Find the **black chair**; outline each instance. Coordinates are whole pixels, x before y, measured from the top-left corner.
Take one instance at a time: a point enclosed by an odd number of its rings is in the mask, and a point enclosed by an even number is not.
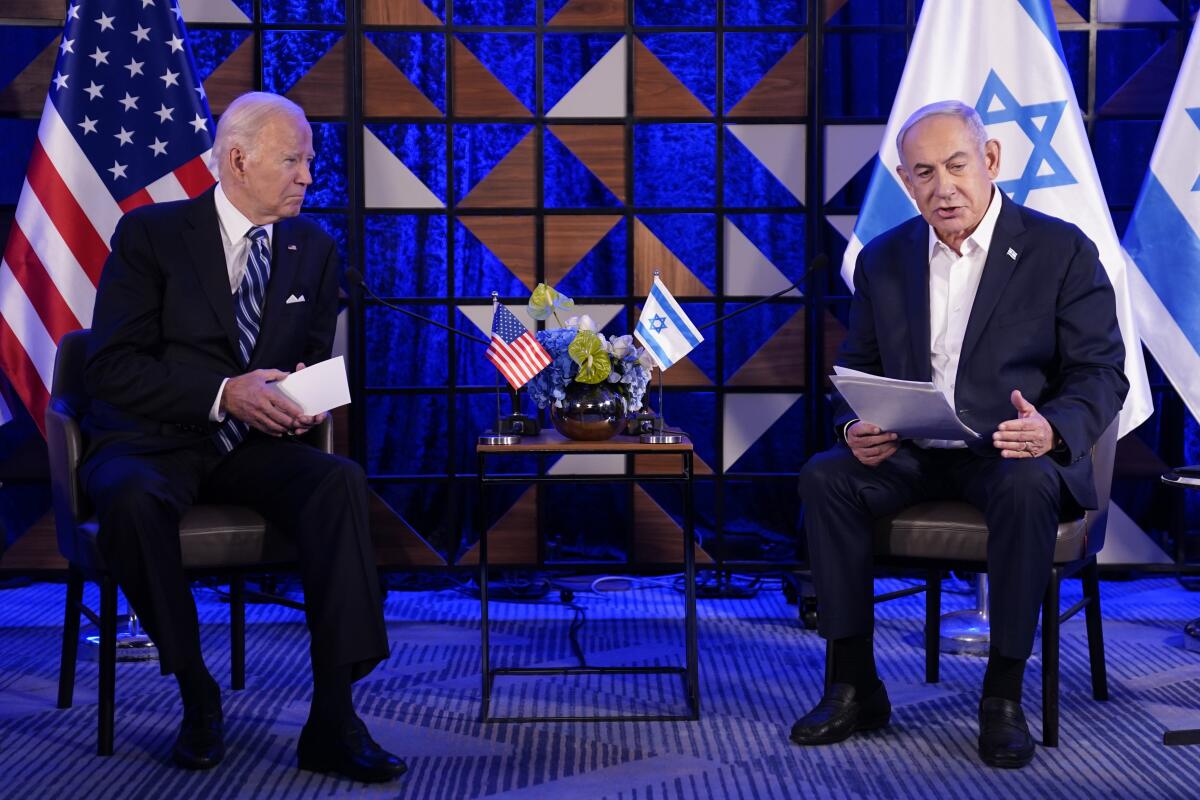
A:
[[[1042,604],[1042,745],[1055,748],[1059,738],[1059,686],[1060,624],[1085,609],[1090,667],[1094,700],[1109,699],[1104,655],[1097,558],[1105,539],[1118,425],[1115,421],[1096,444],[1092,452],[1098,508],[1059,525],[1052,571]],[[925,573],[926,585],[875,597],[877,603],[922,591],[926,593],[924,641],[927,683],[939,682],[941,581],[947,571],[983,573],[987,571],[987,526],[981,511],[962,501],[935,501],[916,504],[895,515],[878,521],[873,548],[877,567],[920,570]],[[1060,608],[1061,580],[1080,574],[1084,597],[1065,611]],[[832,648],[827,648],[826,682],[832,678]]]
[[[98,526],[89,499],[85,496],[76,473],[83,449],[78,421],[87,406],[83,377],[88,330],[67,334],[59,343],[46,422],[53,500],[59,548],[69,565],[57,707],[68,708],[72,705],[81,612],[99,628],[98,754],[105,757],[113,753],[117,618],[117,586],[97,546]],[[229,575],[231,640],[231,689],[245,688],[245,572],[289,566],[295,562],[295,550],[284,535],[267,524],[264,518],[249,508],[233,505],[196,505],[183,516],[180,526],[183,565],[190,575],[214,574]],[[327,452],[332,452],[332,426],[328,420],[308,433],[311,442]],[[85,606],[82,601],[84,581],[96,582],[101,590],[99,615]]]

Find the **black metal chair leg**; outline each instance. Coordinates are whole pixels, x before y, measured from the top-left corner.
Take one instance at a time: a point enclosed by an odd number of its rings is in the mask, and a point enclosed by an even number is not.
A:
[[[1097,559],[1093,556],[1083,570],[1082,579],[1084,593],[1088,600],[1085,611],[1089,657],[1094,699],[1103,701],[1109,698],[1103,638],[1099,583],[1099,573]]]
[[[926,683],[938,683],[940,678],[940,652],[941,580],[942,576],[940,570],[930,570],[926,576],[926,601],[924,639],[926,666]]]
[[[236,690],[243,690],[245,685],[245,578],[239,575],[230,577],[230,605],[231,659],[231,689]]]
[[[77,660],[80,624],[80,613],[84,583],[82,573],[74,568],[70,568],[68,576],[63,628],[57,708],[65,709],[72,707]]]
[[[110,576],[100,580],[101,591],[98,704],[98,732],[97,753],[101,756],[111,756],[113,752],[115,699],[117,584]]]
[[[1058,746],[1059,724],[1059,667],[1060,623],[1059,617],[1061,569],[1056,566],[1052,571],[1046,592],[1042,615],[1042,673],[1043,695],[1043,736],[1042,743],[1044,747],[1054,747]]]

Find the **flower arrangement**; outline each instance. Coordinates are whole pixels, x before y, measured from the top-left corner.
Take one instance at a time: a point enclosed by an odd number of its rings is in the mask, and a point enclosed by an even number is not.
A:
[[[538,331],[535,336],[551,357],[551,363],[527,383],[528,393],[539,408],[561,407],[572,383],[593,384],[606,383],[624,399],[627,413],[635,413],[641,409],[654,361],[630,335],[606,337],[597,331],[594,321],[586,314],[572,316],[563,321],[557,312],[571,310],[575,307],[572,299],[543,284],[539,284],[531,296],[528,307],[530,317],[542,321],[553,315],[560,325],[559,329]]]

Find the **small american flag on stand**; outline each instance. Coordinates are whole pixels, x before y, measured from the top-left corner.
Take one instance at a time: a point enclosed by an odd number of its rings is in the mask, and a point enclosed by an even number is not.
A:
[[[491,340],[486,356],[504,376],[514,389],[518,389],[551,363],[551,358],[532,333],[503,305],[495,303]]]
[[[197,196],[216,182],[207,166],[214,128],[202,87],[196,77],[177,0],[79,0],[69,6],[55,70],[11,230],[0,264],[0,364],[40,429],[43,425],[57,344],[66,333],[90,325],[97,286],[114,229],[122,214],[143,204]]]

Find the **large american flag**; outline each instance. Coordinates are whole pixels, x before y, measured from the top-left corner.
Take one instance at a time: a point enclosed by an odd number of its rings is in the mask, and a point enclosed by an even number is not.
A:
[[[47,404],[57,344],[68,331],[90,326],[97,285],[115,226],[123,213],[144,204],[195,196],[215,183],[207,165],[214,128],[202,87],[197,79],[180,10],[169,0],[81,0],[69,6],[55,70],[9,237],[0,266],[0,365],[41,429]]]
[[[500,371],[514,389],[518,389],[551,363],[551,358],[532,333],[503,305],[495,304],[491,339],[486,356]]]

